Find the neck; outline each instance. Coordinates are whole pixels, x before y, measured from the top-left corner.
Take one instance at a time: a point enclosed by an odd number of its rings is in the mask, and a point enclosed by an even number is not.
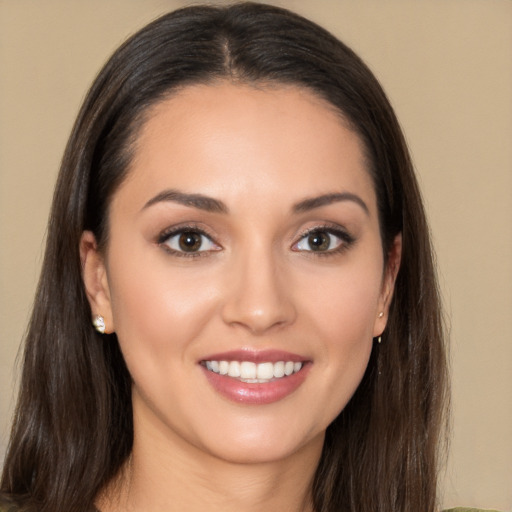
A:
[[[276,461],[239,464],[218,458],[189,445],[182,446],[169,442],[164,450],[160,442],[151,443],[143,442],[148,437],[135,435],[132,455],[116,481],[103,492],[97,503],[101,512],[147,512],[167,512],[171,510],[185,510],[189,512],[202,512],[206,509],[210,512],[258,512],[262,511],[313,512],[311,492],[314,473],[319,461],[323,442],[323,437],[314,440],[286,458]]]

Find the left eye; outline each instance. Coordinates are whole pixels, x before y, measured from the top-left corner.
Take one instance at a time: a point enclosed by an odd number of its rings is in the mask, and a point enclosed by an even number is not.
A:
[[[190,230],[181,231],[167,237],[163,243],[164,245],[168,246],[171,250],[182,253],[194,253],[208,251],[217,250],[218,246],[207,236],[201,232]]]
[[[340,247],[344,241],[340,235],[324,230],[314,230],[301,238],[294,248],[300,251],[304,251],[325,252],[334,250]]]

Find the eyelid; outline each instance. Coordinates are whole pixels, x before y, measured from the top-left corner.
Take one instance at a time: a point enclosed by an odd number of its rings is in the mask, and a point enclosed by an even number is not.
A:
[[[205,229],[195,224],[187,223],[189,224],[182,224],[168,228],[160,233],[157,238],[156,243],[168,252],[174,255],[182,257],[192,257],[205,256],[210,253],[219,251],[223,248],[215,241],[213,236]],[[167,243],[171,238],[189,232],[196,233],[208,239],[216,248],[188,252],[172,248]]]
[[[325,224],[318,225],[305,229],[298,237],[297,241],[293,243],[292,250],[299,252],[312,253],[316,256],[327,256],[339,253],[349,248],[356,240],[354,236],[350,234],[347,230],[338,225],[334,225],[329,223],[323,223]],[[335,236],[341,240],[341,242],[337,247],[323,251],[305,250],[297,248],[298,244],[307,237],[315,233],[321,233],[323,232]]]
[[[173,226],[161,231],[156,240],[156,243],[169,253],[178,256],[191,257],[206,256],[213,252],[217,252],[224,249],[205,228],[201,227],[194,223],[187,223]],[[349,248],[356,240],[346,229],[336,224],[324,223],[304,229],[300,234],[292,245],[291,249],[297,252],[308,253],[312,253],[316,256],[327,256],[339,253]],[[172,248],[166,243],[170,238],[187,232],[193,232],[205,237],[215,247],[190,252]],[[334,248],[320,251],[301,249],[297,247],[300,242],[312,234],[323,232],[336,237],[340,240],[339,245]]]

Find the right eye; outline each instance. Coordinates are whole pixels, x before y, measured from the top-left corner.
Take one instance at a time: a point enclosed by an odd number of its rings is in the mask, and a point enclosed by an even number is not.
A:
[[[193,230],[187,228],[168,234],[162,236],[159,242],[160,244],[165,246],[173,252],[178,253],[183,256],[188,255],[196,255],[199,253],[220,250],[220,247],[212,241],[210,237],[204,233],[198,230]]]

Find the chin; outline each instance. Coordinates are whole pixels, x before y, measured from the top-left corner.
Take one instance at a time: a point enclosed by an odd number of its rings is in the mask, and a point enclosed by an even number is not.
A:
[[[231,428],[220,428],[216,431],[210,430],[207,437],[199,446],[201,450],[209,452],[212,456],[225,461],[238,464],[258,464],[273,463],[284,460],[304,451],[318,452],[318,458],[322,450],[325,433],[325,429],[315,433],[302,431],[298,428],[290,430],[289,425],[269,425],[262,422],[255,422],[249,427],[241,425],[235,430]]]

